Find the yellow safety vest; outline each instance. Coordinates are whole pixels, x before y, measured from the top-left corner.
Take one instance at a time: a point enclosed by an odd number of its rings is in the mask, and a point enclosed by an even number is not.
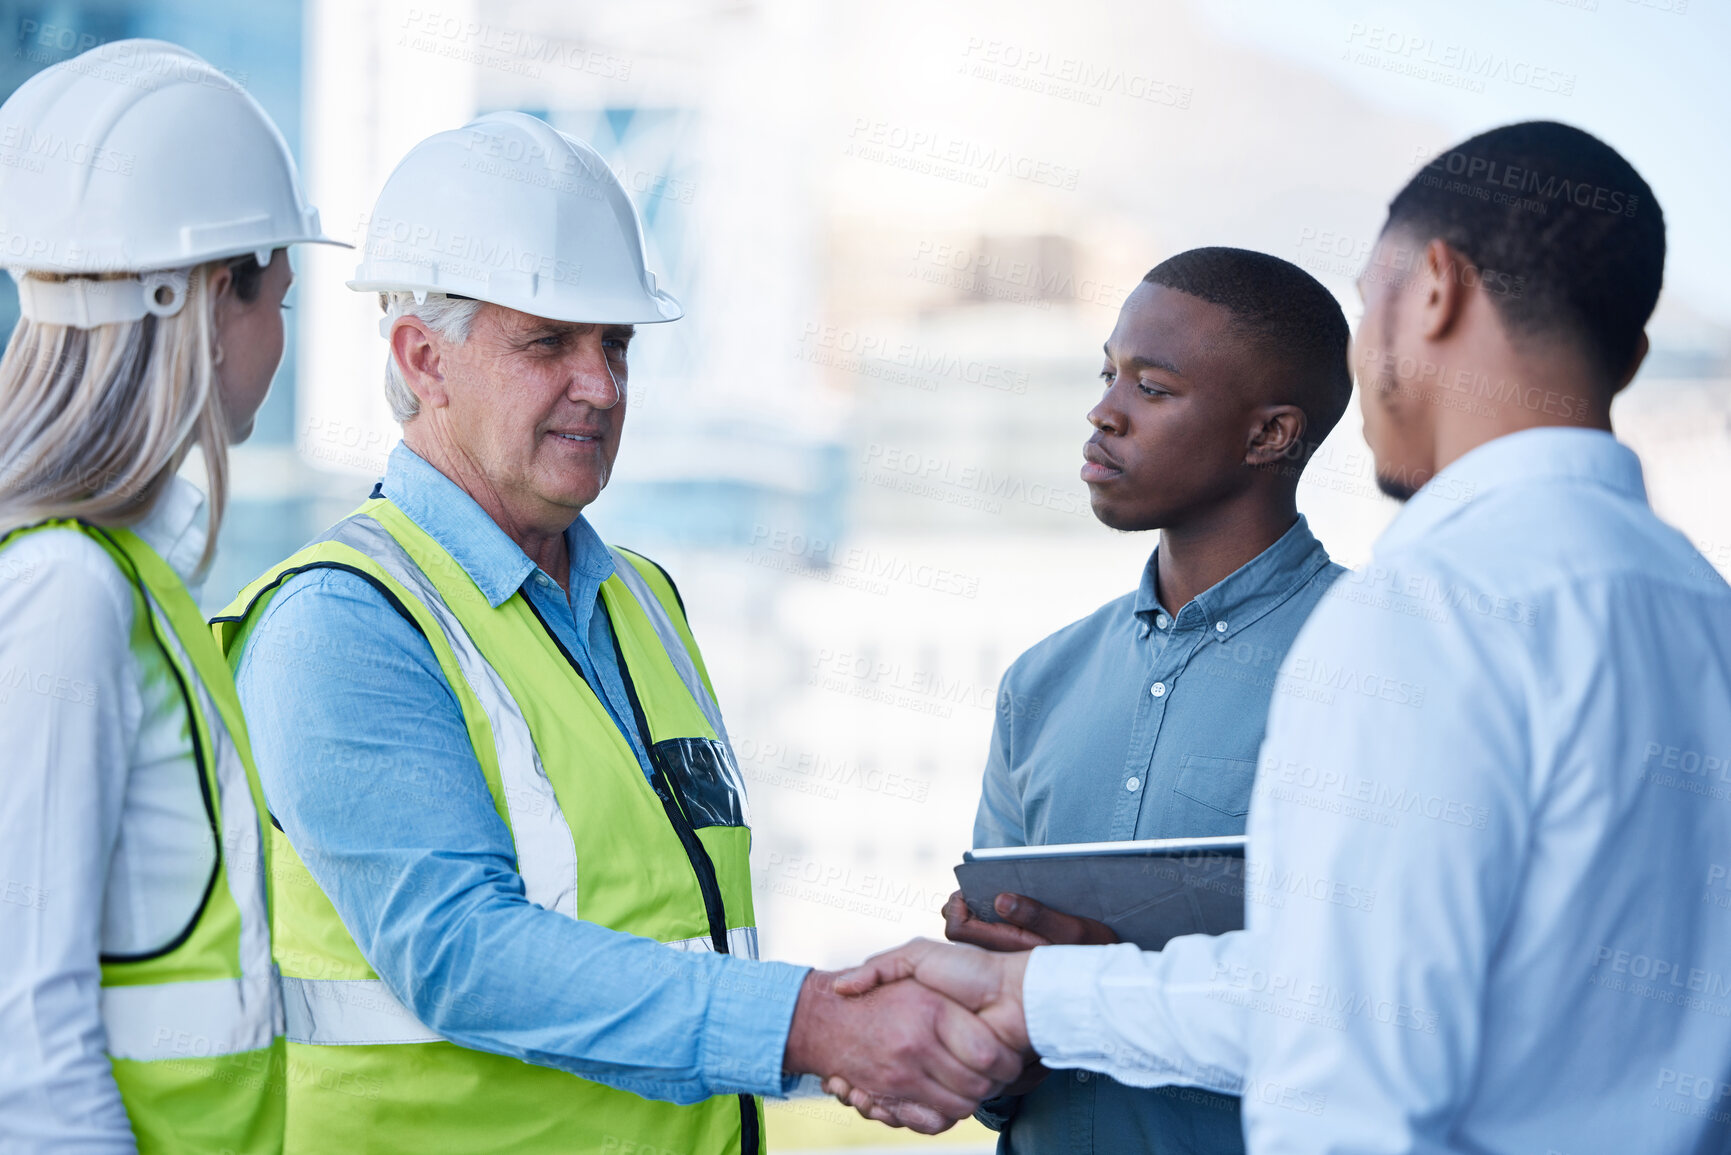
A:
[[[460,704],[472,745],[498,812],[511,831],[527,898],[544,908],[686,949],[757,956],[743,785],[701,658],[672,585],[654,562],[614,549],[616,572],[600,589],[639,727],[656,775],[652,782],[576,665],[519,591],[495,609],[451,555],[391,502],[370,499],[330,532],[251,584],[213,624],[231,663],[237,663],[263,608],[288,577],[312,568],[341,568],[366,579],[423,633]],[[356,1149],[371,1152],[678,1152],[689,1155],[761,1151],[761,1104],[751,1096],[720,1096],[690,1106],[654,1101],[566,1073],[446,1042],[419,1022],[380,980],[281,831],[275,831],[275,934],[289,1020],[287,1152],[304,1155]]]
[[[180,935],[148,954],[101,958],[100,1007],[112,1069],[141,1154],[270,1155],[282,1151],[284,1116],[282,1009],[269,943],[268,844],[262,836],[261,817],[266,811],[232,677],[183,581],[164,560],[131,530],[53,519],[0,537],[0,549],[28,533],[60,528],[83,533],[106,551],[134,589],[134,636],[162,649],[187,708],[188,725],[208,823],[218,853],[204,901]],[[123,814],[122,823],[149,820],[148,816]]]

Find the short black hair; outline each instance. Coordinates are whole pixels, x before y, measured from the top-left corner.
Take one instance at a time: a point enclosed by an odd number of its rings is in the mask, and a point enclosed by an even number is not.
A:
[[[1476,136],[1442,153],[1419,171],[1390,203],[1385,232],[1398,229],[1422,244],[1440,238],[1476,265],[1502,320],[1512,334],[1561,338],[1585,353],[1607,382],[1614,382],[1628,368],[1661,289],[1666,246],[1664,216],[1649,186],[1621,154],[1589,133],[1559,122],[1533,121],[1499,127]]]
[[[1299,266],[1269,254],[1230,247],[1202,247],[1166,259],[1146,274],[1143,281],[1183,292],[1227,309],[1233,316],[1235,329],[1259,351],[1282,364],[1281,378],[1289,403],[1299,405],[1306,417],[1305,443],[1313,451],[1336,425],[1350,402],[1352,383],[1348,362],[1349,327],[1337,299],[1319,282]]]

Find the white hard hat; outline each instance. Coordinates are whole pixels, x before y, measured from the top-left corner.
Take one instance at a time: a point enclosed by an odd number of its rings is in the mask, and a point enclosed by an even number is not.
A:
[[[624,187],[594,148],[523,112],[497,112],[476,119],[463,128],[434,134],[411,149],[386,181],[369,222],[363,255],[349,288],[359,291],[404,291],[476,298],[547,319],[604,324],[652,323],[679,319],[683,309],[645,267],[641,224]]]
[[[0,261],[19,282],[21,307],[27,318],[82,327],[176,313],[181,308],[188,269],[204,262],[251,253],[268,265],[272,249],[305,242],[341,244],[321,234],[318,213],[303,197],[292,157],[277,127],[249,94],[203,59],[179,46],[151,39],[113,41],[45,69],[26,81],[0,107]],[[46,281],[27,274],[97,275],[129,272],[144,275],[121,279]]]

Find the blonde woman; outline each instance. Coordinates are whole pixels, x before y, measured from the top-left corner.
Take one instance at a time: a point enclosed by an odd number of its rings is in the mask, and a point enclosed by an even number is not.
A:
[[[0,1151],[280,1152],[284,1080],[281,1002],[271,957],[262,801],[233,684],[186,583],[208,563],[224,502],[226,445],[246,437],[283,352],[282,301],[292,279],[286,245],[324,240],[279,132],[248,94],[197,56],[167,43],[135,40],[112,43],[36,74],[0,107],[0,258],[18,282],[22,316],[0,364]],[[176,473],[196,445],[208,476],[208,497]]]

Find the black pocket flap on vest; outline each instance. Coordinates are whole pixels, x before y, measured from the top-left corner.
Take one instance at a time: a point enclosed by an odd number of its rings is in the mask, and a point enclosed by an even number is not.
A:
[[[693,828],[716,826],[747,826],[742,778],[729,750],[715,739],[681,738],[656,742],[654,749]]]

